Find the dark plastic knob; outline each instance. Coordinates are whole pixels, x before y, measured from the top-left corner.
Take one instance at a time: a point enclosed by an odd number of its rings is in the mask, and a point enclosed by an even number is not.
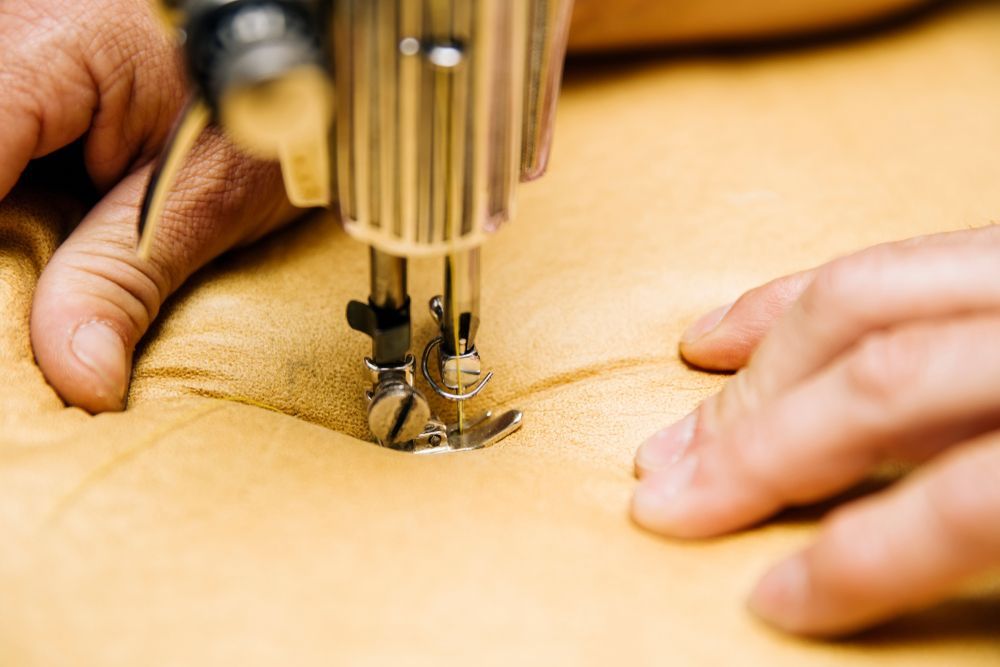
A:
[[[193,79],[211,108],[217,110],[226,93],[236,87],[253,86],[278,79],[288,72],[303,67],[311,66],[327,70],[321,36],[316,30],[323,23],[313,2],[286,0],[210,0],[197,3],[187,11],[185,27],[187,59]]]

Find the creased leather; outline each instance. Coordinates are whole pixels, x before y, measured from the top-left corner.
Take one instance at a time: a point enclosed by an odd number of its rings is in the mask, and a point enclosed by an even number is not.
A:
[[[632,451],[645,436],[691,409],[726,380],[686,369],[674,351],[685,322],[759,282],[880,241],[989,223],[1000,208],[1000,6],[983,4],[874,39],[787,52],[624,63],[570,75],[559,117],[556,152],[549,177],[525,189],[518,220],[485,248],[485,313],[480,346],[497,377],[485,400],[526,409],[525,429],[490,451],[419,459],[363,443],[361,358],[368,342],[343,322],[345,302],[365,294],[365,249],[346,238],[332,218],[318,216],[217,262],[174,299],[138,357],[128,412],[94,417],[63,407],[32,362],[27,327],[32,288],[68,217],[50,198],[22,191],[0,211],[0,519],[0,665],[262,664],[542,664],[995,665],[1000,654],[1000,580],[987,578],[943,605],[847,643],[818,644],[781,637],[751,620],[741,601],[766,564],[809,540],[822,509],[794,512],[753,531],[704,543],[674,542],[643,533],[627,520]],[[429,298],[440,280],[437,262],[420,261],[413,269],[416,302]],[[430,318],[419,307],[418,341],[430,337]]]

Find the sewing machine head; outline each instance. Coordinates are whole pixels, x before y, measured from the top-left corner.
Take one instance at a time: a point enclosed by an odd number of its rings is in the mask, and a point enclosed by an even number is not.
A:
[[[208,124],[220,124],[237,145],[254,155],[280,161],[289,199],[300,207],[337,206],[347,232],[371,247],[370,293],[367,301],[348,304],[348,324],[372,338],[372,355],[364,361],[373,382],[368,398],[368,420],[374,438],[385,447],[414,452],[458,451],[489,446],[520,427],[520,411],[466,419],[462,404],[483,391],[493,374],[484,374],[475,341],[480,321],[480,245],[512,215],[518,183],[541,176],[547,162],[572,0],[160,0],[160,9],[182,37],[195,95],[176,127],[150,184],[140,221],[140,252],[148,255],[157,224],[184,158]],[[431,390],[457,404],[457,422],[450,425],[436,418],[415,383],[417,360],[411,353],[410,298],[407,287],[407,258],[428,255],[444,257],[444,291],[429,305],[440,332],[424,349],[419,367]]]

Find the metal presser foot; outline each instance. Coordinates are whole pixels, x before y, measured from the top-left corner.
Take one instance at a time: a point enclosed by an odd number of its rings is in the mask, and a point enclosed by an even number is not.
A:
[[[519,429],[522,423],[522,412],[513,409],[495,417],[491,411],[487,411],[474,420],[467,422],[461,430],[457,424],[449,425],[434,419],[428,422],[423,433],[411,440],[389,446],[390,448],[416,454],[435,454],[476,450],[490,447]]]
[[[418,454],[470,450],[491,446],[520,427],[521,412],[467,416],[467,402],[481,394],[493,375],[484,371],[475,343],[480,311],[480,246],[512,217],[519,184],[540,178],[547,165],[573,2],[566,0],[154,0],[182,46],[193,89],[192,100],[168,140],[146,194],[140,216],[139,255],[148,258],[166,203],[186,158],[208,127],[220,128],[245,153],[279,163],[289,201],[301,208],[334,207],[348,234],[371,247],[371,287],[368,300],[348,305],[349,326],[372,337],[372,354],[366,361],[371,383],[367,414],[372,435],[382,446]],[[440,332],[422,353],[421,373],[435,393],[456,404],[457,422],[451,426],[434,415],[425,396],[414,385],[417,361],[411,353],[411,326],[406,257],[446,256],[444,292],[430,304]]]
[[[400,451],[418,454],[432,454],[475,450],[489,447],[518,430],[522,424],[523,414],[517,410],[511,410],[495,416],[490,410],[463,422],[449,425],[435,417],[422,393],[413,386],[415,362],[410,355],[401,366],[378,367],[370,357],[365,359],[366,366],[372,375],[373,389],[367,392],[369,429],[380,445]],[[485,382],[478,387],[477,393],[485,386]],[[427,352],[433,349],[428,345]]]
[[[414,385],[416,361],[407,351],[410,345],[410,327],[409,298],[406,292],[406,260],[372,250],[372,290],[368,303],[352,302],[348,309],[348,320],[352,328],[370,335],[373,341],[373,356],[364,360],[371,377],[372,387],[367,393],[369,428],[380,446],[416,454],[432,454],[474,450],[489,447],[519,429],[522,423],[522,412],[513,409],[497,416],[489,412],[470,418],[464,418],[464,402],[478,395],[493,376],[491,372],[481,379],[481,362],[472,342],[478,317],[474,311],[455,313],[446,304],[456,302],[450,290],[432,301],[431,309],[443,333],[426,347],[422,360],[423,375],[434,391],[446,399],[459,404],[457,423],[449,425],[434,415],[425,397]],[[436,350],[438,354],[439,381],[430,373],[430,358]],[[447,322],[459,323],[460,330],[447,326]],[[458,350],[448,340],[457,341],[462,349]],[[477,284],[474,305],[478,305],[478,288]]]

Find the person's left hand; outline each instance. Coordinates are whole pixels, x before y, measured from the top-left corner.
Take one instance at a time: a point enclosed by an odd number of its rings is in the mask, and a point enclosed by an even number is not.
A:
[[[30,326],[32,347],[40,370],[65,402],[93,413],[121,410],[125,406],[135,347],[145,337],[166,299],[196,271],[227,250],[253,242],[302,215],[286,198],[279,166],[244,156],[217,128],[203,133],[188,157],[163,214],[160,231],[148,259],[136,253],[138,216],[155,157],[161,152],[187,93],[187,80],[175,41],[155,17],[148,0],[0,0],[0,86],[0,201],[5,199],[31,162],[77,143],[82,148],[83,168],[102,198],[64,240],[42,272],[34,293]]]
[[[675,537],[698,538],[724,534],[763,520],[785,507],[813,503],[859,482],[880,462],[900,460],[924,463],[923,469],[888,490],[833,512],[810,547],[777,566],[758,583],[750,602],[753,611],[784,630],[823,637],[851,632],[938,600],[966,578],[1000,564],[1000,226],[878,246],[812,271],[783,278],[748,293],[730,307],[708,314],[686,334],[680,350],[689,363],[712,370],[742,370],[719,395],[712,397],[690,416],[646,441],[635,457],[640,482],[631,509],[638,524]]]

